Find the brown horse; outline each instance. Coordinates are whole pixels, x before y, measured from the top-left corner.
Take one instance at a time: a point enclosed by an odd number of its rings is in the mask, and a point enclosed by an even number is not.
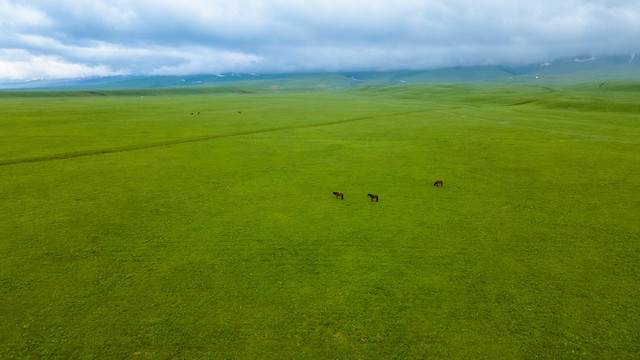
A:
[[[333,192],[333,195],[336,196],[336,199],[340,198],[342,201],[344,197],[343,194],[344,193],[339,192]]]
[[[437,186],[443,186],[443,181],[441,180],[436,180],[436,182],[432,185]]]
[[[379,200],[378,195],[370,194],[366,195],[371,198],[371,202],[372,200],[373,202],[374,198],[377,203]]]

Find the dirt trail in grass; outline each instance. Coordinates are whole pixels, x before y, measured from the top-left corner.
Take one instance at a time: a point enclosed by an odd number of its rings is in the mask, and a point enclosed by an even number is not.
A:
[[[100,149],[66,153],[54,154],[46,156],[0,160],[0,166],[51,161],[69,159],[80,157],[91,156],[139,150],[181,144],[205,141],[214,139],[231,137],[286,130],[327,126],[393,116],[398,116],[428,111],[426,110],[416,110],[380,115],[365,116],[338,120],[299,125],[295,125],[267,128],[250,130],[221,134],[206,135],[204,136],[171,140],[160,142],[130,145],[119,147]]]

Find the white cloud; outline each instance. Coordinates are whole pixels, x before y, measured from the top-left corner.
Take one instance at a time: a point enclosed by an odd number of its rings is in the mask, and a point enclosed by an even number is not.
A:
[[[120,75],[121,73],[114,71],[103,65],[93,66],[77,63],[70,63],[59,57],[55,56],[40,56],[31,54],[23,50],[2,49],[0,52],[0,79],[17,80],[31,79],[35,78],[56,79],[101,76]]]
[[[4,28],[16,28],[20,29],[32,27],[43,27],[51,24],[51,19],[43,12],[38,9],[17,3],[11,2],[7,0],[0,0],[0,30]]]
[[[217,73],[231,70],[236,71],[250,71],[252,66],[262,61],[261,57],[255,55],[224,51],[217,51],[205,48],[195,47],[188,47],[175,50],[165,49],[158,49],[158,55],[173,58],[176,63],[172,65],[163,65],[152,70],[149,74],[154,75],[177,75]]]
[[[38,67],[52,60],[52,68],[77,69],[82,73],[109,73],[182,74],[197,72],[257,71],[264,72],[413,68],[429,68],[445,66],[495,64],[521,64],[580,54],[599,55],[628,54],[640,51],[640,2],[633,0],[506,1],[502,0],[327,0],[319,2],[304,2],[296,0],[195,0],[179,2],[172,0],[58,0],[31,0],[27,3],[15,0],[0,0],[0,50],[19,49],[31,55],[31,60],[21,63],[19,72],[12,66],[12,76],[44,72]],[[12,62],[1,53],[0,62],[5,66]],[[9,72],[5,67],[0,74],[6,77]]]

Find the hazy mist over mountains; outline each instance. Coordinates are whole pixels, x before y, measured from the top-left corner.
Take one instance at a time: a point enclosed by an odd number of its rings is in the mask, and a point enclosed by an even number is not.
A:
[[[455,67],[427,70],[369,71],[301,73],[262,74],[252,73],[248,74],[240,73],[207,74],[180,76],[113,76],[47,80],[35,79],[0,83],[0,90],[73,90],[196,87],[203,86],[253,86],[266,87],[289,86],[330,89],[343,89],[366,84],[398,84],[450,82],[544,83],[575,83],[616,80],[640,81],[640,59],[633,54],[625,56],[613,56],[603,57],[579,56],[523,66],[483,66]]]

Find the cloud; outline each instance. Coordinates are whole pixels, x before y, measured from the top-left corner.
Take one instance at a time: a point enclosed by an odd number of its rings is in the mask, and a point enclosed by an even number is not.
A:
[[[164,64],[154,68],[149,74],[152,75],[176,75],[199,74],[210,74],[220,72],[220,69],[232,67],[232,68],[249,72],[253,65],[261,62],[263,60],[259,56],[228,51],[218,51],[200,47],[184,47],[175,50],[167,49],[158,49],[158,54],[162,54],[166,59],[174,61],[165,61]]]
[[[37,9],[17,3],[13,3],[6,0],[0,0],[0,28],[4,28],[27,29],[33,27],[45,27],[51,24],[51,19],[43,12]]]
[[[42,79],[55,79],[85,77],[100,76],[121,75],[121,73],[114,71],[103,65],[91,66],[80,63],[71,63],[57,56],[44,56],[31,54],[23,50],[0,50],[0,79],[11,80]]]
[[[583,54],[598,56],[637,53],[640,49],[640,5],[637,1],[615,0],[518,1],[488,0],[481,1],[463,0],[327,0],[320,2],[302,2],[295,0],[197,0],[178,2],[171,0],[93,0],[28,1],[0,0],[0,78],[61,77],[98,76],[113,74],[171,74],[237,72],[273,72],[412,69],[491,64],[524,64]],[[50,62],[56,71],[42,70]]]

